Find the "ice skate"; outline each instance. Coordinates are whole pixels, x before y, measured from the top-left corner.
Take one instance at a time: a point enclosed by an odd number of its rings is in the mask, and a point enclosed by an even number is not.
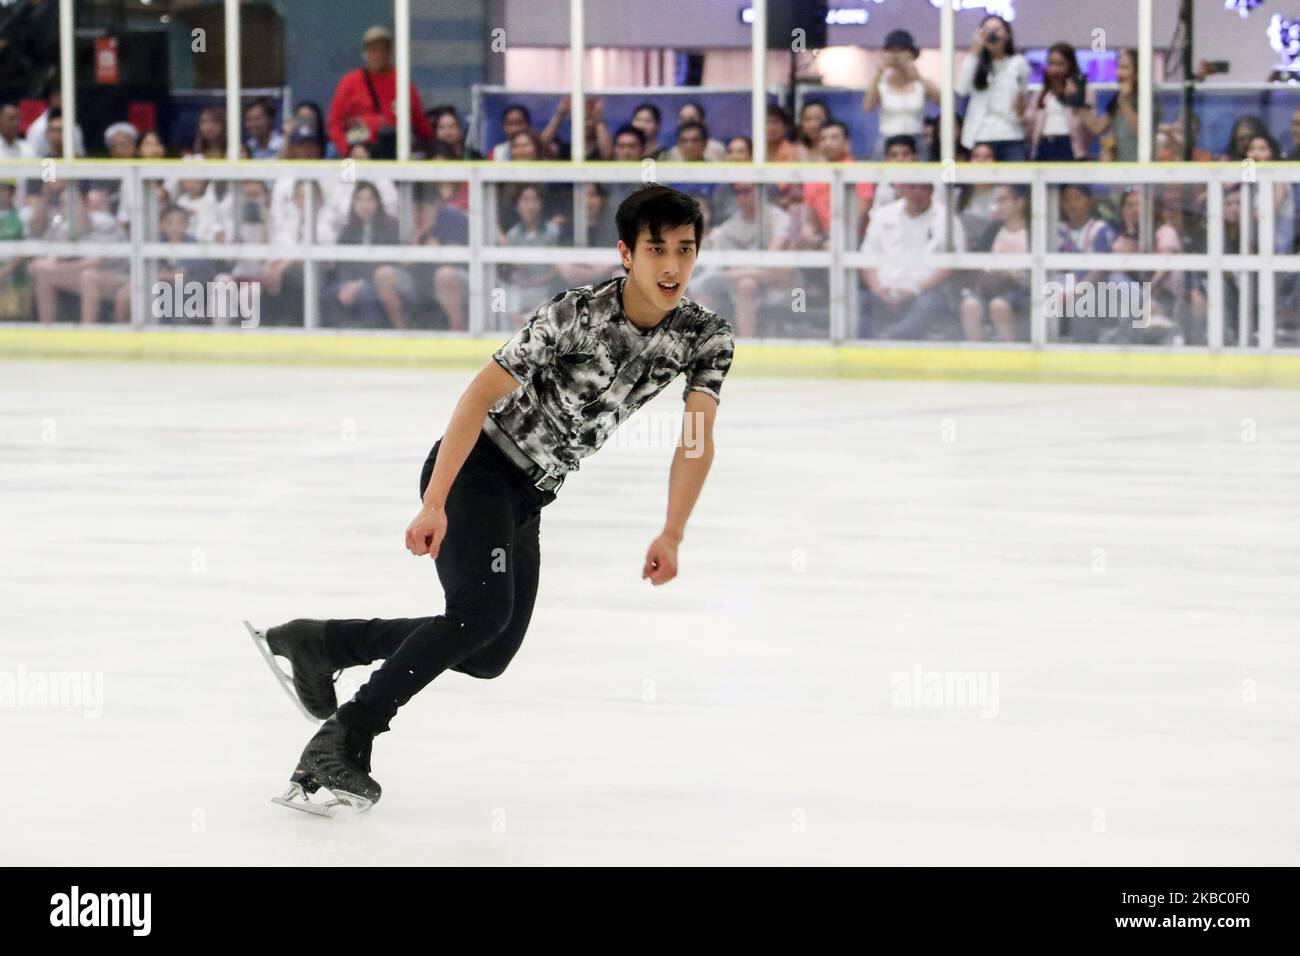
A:
[[[361,813],[371,808],[380,799],[381,787],[369,774],[373,737],[350,730],[331,716],[307,745],[290,780],[290,785],[282,796],[272,798],[272,802],[293,809],[324,816],[332,816],[342,807]],[[313,800],[312,796],[322,789],[330,794],[330,800]]]
[[[255,628],[247,621],[243,622],[273,673],[290,698],[307,719],[315,723],[332,715],[338,706],[334,684],[336,676],[324,653],[324,621],[299,619],[263,632]],[[276,661],[277,656],[288,659],[292,673],[286,673]]]

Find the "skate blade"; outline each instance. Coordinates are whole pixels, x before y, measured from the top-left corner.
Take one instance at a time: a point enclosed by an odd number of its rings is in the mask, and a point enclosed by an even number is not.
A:
[[[244,619],[243,623],[248,631],[263,658],[287,695],[301,714],[314,724],[318,724],[320,719],[311,714],[302,703],[295,691],[291,674],[287,674],[278,664],[269,646],[265,634],[257,629],[248,621]]]
[[[363,797],[345,791],[324,789],[332,795],[333,799],[323,802],[313,801],[299,784],[291,784],[283,796],[270,798],[272,803],[318,816],[335,817],[339,812],[350,811],[354,814],[360,814],[373,807],[373,802]]]

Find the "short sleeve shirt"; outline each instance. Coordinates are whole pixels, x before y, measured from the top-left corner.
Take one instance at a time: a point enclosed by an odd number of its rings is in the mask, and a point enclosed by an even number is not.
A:
[[[492,356],[522,387],[499,400],[488,413],[495,424],[521,451],[550,474],[561,475],[577,470],[581,459],[595,452],[623,421],[659,393],[680,374],[686,375],[683,399],[692,391],[701,391],[720,401],[720,387],[731,365],[735,338],[731,326],[715,313],[686,298],[653,329],[640,330],[627,318],[621,302],[625,276],[562,292],[543,304],[522,328]]]

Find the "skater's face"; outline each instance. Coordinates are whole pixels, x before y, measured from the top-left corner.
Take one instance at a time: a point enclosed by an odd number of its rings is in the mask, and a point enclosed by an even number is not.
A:
[[[653,235],[648,227],[643,227],[632,251],[620,240],[619,251],[624,266],[628,271],[627,282],[631,289],[625,289],[625,308],[629,295],[635,303],[647,304],[666,313],[679,305],[694,267],[697,253],[695,228],[690,223],[678,226],[665,227],[659,235]]]

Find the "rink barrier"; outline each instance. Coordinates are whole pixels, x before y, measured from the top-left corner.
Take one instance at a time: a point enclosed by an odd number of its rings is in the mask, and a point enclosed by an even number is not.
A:
[[[288,257],[303,260],[310,291],[320,262],[453,262],[468,266],[470,329],[427,339],[446,343],[441,351],[420,343],[422,333],[396,333],[423,362],[462,354],[451,342],[508,334],[488,323],[488,297],[498,263],[615,263],[611,249],[578,247],[518,248],[486,244],[496,221],[497,186],[511,182],[624,183],[654,180],[677,183],[830,183],[832,220],[830,249],[791,252],[702,250],[701,265],[792,266],[827,271],[830,306],[828,336],[782,344],[767,338],[744,344],[764,368],[798,369],[801,374],[855,374],[865,366],[877,374],[927,375],[927,365],[943,362],[937,375],[1110,379],[1110,370],[1139,380],[1290,381],[1290,361],[1264,363],[1216,362],[1194,356],[1279,356],[1300,354],[1275,348],[1274,275],[1300,271],[1300,255],[1277,255],[1269,242],[1262,253],[1246,255],[1254,219],[1244,216],[1240,249],[1223,248],[1223,189],[1230,184],[1258,192],[1260,233],[1273,234],[1273,182],[1300,183],[1300,164],[885,164],[881,163],[685,164],[428,162],[278,161],[16,161],[0,162],[0,177],[132,180],[136,199],[130,209],[130,239],[114,242],[0,240],[0,261],[12,255],[102,256],[128,260],[131,272],[133,328],[180,336],[181,328],[149,323],[146,265],[151,257],[236,259],[286,256],[283,248],[270,244],[156,242],[146,235],[144,224],[156,222],[156,201],[146,181],[179,178],[221,181],[340,178],[392,182],[400,191],[413,183],[459,181],[468,183],[470,243],[460,247],[297,245]],[[1029,270],[1035,295],[1029,345],[940,344],[906,343],[904,348],[854,338],[860,291],[856,269],[883,264],[888,258],[852,249],[855,183],[929,182],[941,191],[977,183],[1029,185],[1031,193],[1030,252],[1021,254],[950,252],[933,254],[934,265],[963,269],[997,268]],[[1110,349],[1053,342],[1044,300],[1050,269],[1192,270],[1207,274],[1207,347],[1138,346]],[[1115,253],[1058,254],[1048,249],[1057,213],[1057,186],[1076,182],[1102,185],[1178,183],[1203,186],[1207,192],[1207,251],[1201,254]],[[332,333],[339,342],[369,342],[365,347],[321,345],[290,337],[275,345],[234,347],[200,331],[194,340],[149,338],[125,351],[120,340],[97,335],[76,343],[62,335],[27,341],[15,325],[0,341],[3,354],[155,354],[182,357],[263,355],[287,362],[294,347],[303,350],[303,360],[404,362],[405,351],[356,331]],[[1258,303],[1244,286],[1236,321],[1259,338],[1246,346],[1225,346],[1223,276],[1229,272],[1259,274]],[[315,330],[319,319],[314,290],[304,296],[304,329]],[[585,229],[585,202],[575,189],[574,224]],[[1144,204],[1144,239],[1150,248],[1150,196]],[[68,335],[86,336],[106,330],[63,326]],[[274,336],[275,330],[239,330],[239,336]],[[1064,352],[1083,357],[1027,357],[1025,351],[1043,356]],[[1185,354],[1186,363],[1162,364]]]
[[[1109,347],[1035,349],[1028,346],[842,345],[749,340],[738,344],[732,376],[813,378],[969,380],[1291,388],[1300,388],[1300,354],[1231,352],[1215,354],[1203,349],[1122,349]],[[476,338],[440,333],[274,330],[224,330],[106,327],[88,329],[27,325],[0,326],[0,357],[11,359],[49,358],[286,365],[319,365],[421,368],[473,371],[485,364],[505,338]]]

